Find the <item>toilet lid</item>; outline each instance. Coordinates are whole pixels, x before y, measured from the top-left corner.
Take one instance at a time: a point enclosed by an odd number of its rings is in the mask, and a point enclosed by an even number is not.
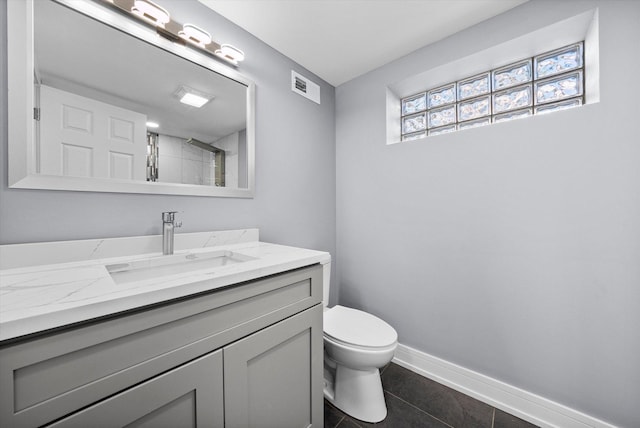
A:
[[[337,305],[332,308],[324,312],[323,327],[324,334],[344,343],[365,347],[388,347],[397,342],[397,333],[389,324],[374,315],[358,310]]]

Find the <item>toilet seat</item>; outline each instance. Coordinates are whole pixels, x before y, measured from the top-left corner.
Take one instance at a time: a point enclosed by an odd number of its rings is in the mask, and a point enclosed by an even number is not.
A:
[[[397,332],[389,324],[374,315],[358,310],[337,305],[324,312],[324,334],[328,339],[348,347],[354,347],[363,349],[380,350],[388,348],[395,347],[397,343]]]

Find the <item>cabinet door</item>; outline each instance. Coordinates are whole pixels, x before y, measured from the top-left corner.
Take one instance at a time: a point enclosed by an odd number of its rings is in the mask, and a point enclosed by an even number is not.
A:
[[[290,428],[323,427],[323,392],[322,377],[323,355],[322,320],[322,305],[318,305],[247,337],[224,348],[225,427],[230,428],[250,427],[263,428]]]
[[[128,427],[134,428],[224,427],[224,411],[222,383],[222,351],[220,350],[202,357],[105,400],[48,426],[55,427]]]

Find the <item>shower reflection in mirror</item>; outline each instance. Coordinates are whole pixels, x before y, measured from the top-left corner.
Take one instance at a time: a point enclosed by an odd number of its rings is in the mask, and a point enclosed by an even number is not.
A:
[[[147,132],[147,181],[202,185],[212,185],[218,187],[225,187],[228,180],[232,186],[236,187],[245,185],[240,178],[242,173],[237,166],[245,161],[246,153],[246,132],[241,131],[222,138],[211,144],[206,143],[193,138],[188,139],[151,132]],[[227,156],[231,162],[227,169]]]
[[[151,181],[154,182],[158,180],[158,133],[147,132],[147,181]]]

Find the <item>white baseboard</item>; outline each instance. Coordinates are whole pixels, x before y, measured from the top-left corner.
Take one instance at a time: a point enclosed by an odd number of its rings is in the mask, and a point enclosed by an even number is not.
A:
[[[504,411],[541,427],[564,428],[616,428],[615,426],[555,402],[492,378],[406,346],[399,343],[393,362],[410,370]]]

